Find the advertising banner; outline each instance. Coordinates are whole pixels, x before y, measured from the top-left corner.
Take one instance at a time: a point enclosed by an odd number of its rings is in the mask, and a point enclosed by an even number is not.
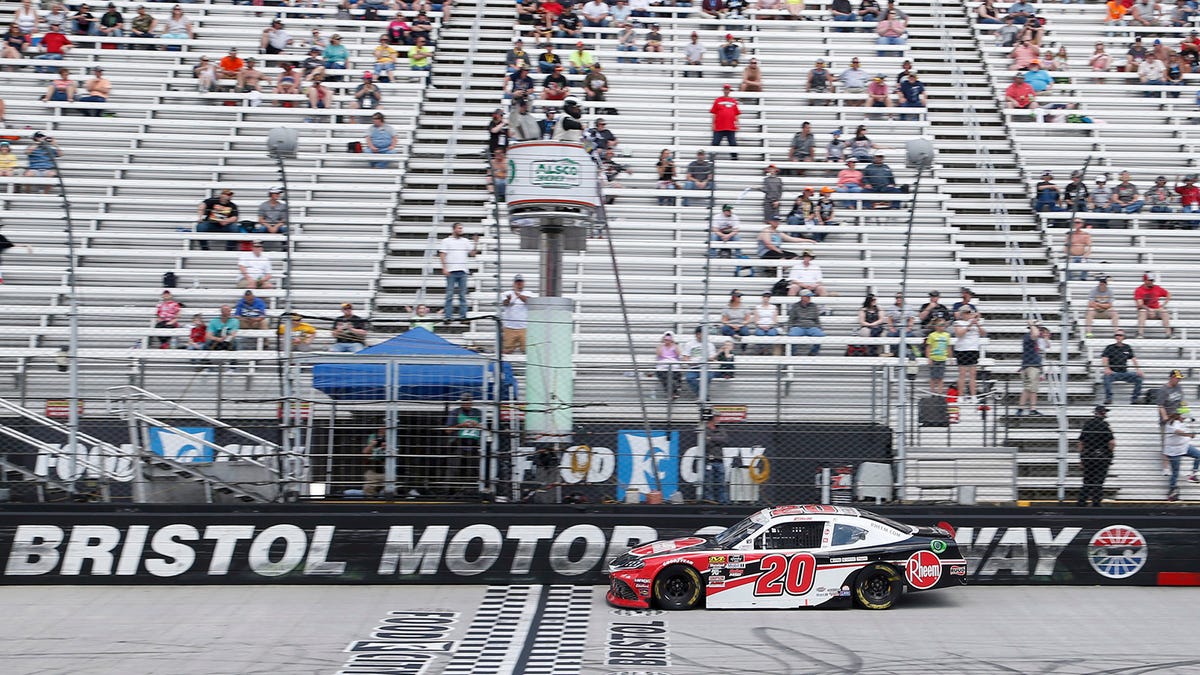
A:
[[[507,151],[508,172],[506,192],[509,209],[525,207],[532,205],[568,205],[589,208],[598,207],[597,168],[595,163],[579,143],[537,141],[512,144]]]
[[[700,512],[693,507],[646,506],[542,509],[529,505],[501,507],[376,507],[352,513],[303,507],[209,508],[182,513],[152,507],[112,509],[29,507],[0,509],[0,584],[252,583],[441,584],[605,584],[604,563],[634,546],[659,539],[713,534],[743,518],[749,511]],[[1200,566],[1200,514],[1169,516],[1128,510],[1082,514],[1039,514],[1010,509],[973,509],[956,512],[880,508],[880,513],[915,526],[949,522],[968,564],[968,584],[1010,584],[1158,585],[1164,573],[1196,574]]]

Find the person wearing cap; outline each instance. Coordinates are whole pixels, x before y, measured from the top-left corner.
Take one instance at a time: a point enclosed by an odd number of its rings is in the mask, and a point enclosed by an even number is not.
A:
[[[827,186],[823,186],[820,190],[820,195],[816,203],[817,225],[824,227],[832,227],[840,224],[835,217],[835,204],[832,197],[835,191],[833,187]],[[812,239],[816,242],[823,241],[828,236],[828,232],[822,232],[820,233],[813,233]]]
[[[733,206],[729,204],[724,204],[721,209],[721,213],[713,218],[710,234],[710,241],[716,243],[723,243],[740,241],[740,218],[733,213]],[[710,248],[710,256],[715,257],[728,258],[733,256],[740,257],[740,253],[735,253],[733,249],[725,248]]]
[[[136,9],[136,13],[130,23],[131,32],[130,36],[136,38],[150,39],[156,37],[154,32],[158,23],[156,19],[148,13],[143,5],[138,5]],[[146,46],[136,47],[137,49],[150,50],[154,47]]]
[[[805,291],[809,292],[818,296],[824,296],[828,294],[823,284],[823,273],[819,265],[814,262],[815,254],[810,250],[805,249],[801,254],[799,262],[792,266],[788,276],[788,296],[796,296]]]
[[[704,363],[714,361],[716,356],[716,349],[710,341],[703,339],[703,326],[698,326],[694,329],[693,337],[683,344],[681,348],[681,359],[687,363],[687,369],[684,375],[685,382],[692,394],[698,398],[700,394],[700,381]],[[710,367],[707,379],[710,384],[716,373],[716,367]]]
[[[960,296],[960,300],[954,303],[951,307],[951,313],[956,317],[963,308],[969,308],[977,313],[979,309],[976,303],[977,301],[973,292],[970,288],[964,286],[959,288]]]
[[[100,35],[108,37],[124,37],[124,20],[122,15],[117,9],[114,3],[108,2],[106,12],[102,14],[98,22],[98,31]]]
[[[238,54],[238,49],[235,47],[231,47],[226,56],[222,57],[219,62],[220,76],[223,78],[236,79],[241,70],[245,67],[245,62]]]
[[[923,330],[928,331],[934,322],[940,319],[947,324],[953,320],[953,312],[946,306],[940,302],[940,293],[937,289],[929,292],[929,299],[926,303],[922,305],[918,311],[918,318],[920,326]]]
[[[1085,212],[1089,210],[1088,203],[1089,190],[1084,180],[1084,174],[1079,169],[1071,172],[1071,180],[1063,189],[1063,203],[1064,209],[1068,211]]]
[[[176,300],[169,289],[163,289],[160,301],[155,307],[155,328],[164,329],[174,329],[179,327],[178,319],[182,309],[183,305]],[[162,335],[158,338],[160,349],[170,349],[173,338],[168,335]]]
[[[283,191],[281,187],[276,186],[268,189],[268,199],[259,204],[257,212],[257,225],[256,232],[264,234],[282,234],[287,232],[287,204],[281,200]]]
[[[832,162],[838,162],[842,161],[846,154],[848,147],[848,143],[843,138],[843,133],[841,129],[834,129],[831,133],[831,139],[826,148],[827,157],[825,161]]]
[[[1076,505],[1080,507],[1088,506],[1089,501],[1093,507],[1100,507],[1103,499],[1103,487],[1115,451],[1115,436],[1106,419],[1108,409],[1104,406],[1098,405],[1093,408],[1093,416],[1083,423],[1077,443],[1083,475],[1081,488],[1078,494]]]
[[[591,67],[595,62],[595,58],[592,52],[586,49],[584,43],[581,41],[576,43],[575,49],[568,56],[568,66],[570,74],[582,75],[591,71]]]
[[[753,319],[753,312],[742,305],[743,294],[735,289],[731,294],[729,302],[722,312],[720,330],[722,335],[729,337],[738,338],[750,335]]]
[[[43,35],[38,47],[41,53],[34,58],[40,60],[62,60],[74,45],[62,31],[60,25],[50,25],[47,32]],[[34,70],[38,72],[52,72],[52,67],[39,66]]]
[[[112,86],[111,81],[105,77],[103,68],[97,66],[92,68],[92,78],[84,84],[86,94],[79,96],[78,101],[92,103],[104,103],[108,100]],[[80,111],[86,116],[100,117],[103,111],[97,108],[85,108]]]
[[[463,235],[464,229],[462,223],[453,223],[450,235],[441,240],[438,253],[443,274],[446,278],[446,287],[443,316],[446,321],[453,321],[455,316],[454,309],[454,300],[458,298],[459,317],[463,320],[467,320],[468,306],[466,294],[470,269],[470,258],[478,255],[478,234],[469,239]]]
[[[803,289],[798,292],[799,301],[791,305],[788,312],[788,329],[787,336],[792,337],[822,337],[826,335],[820,325],[821,308],[812,301],[814,294],[812,290]],[[818,342],[813,344],[808,351],[808,356],[815,356],[819,354],[822,345]],[[799,351],[799,345],[792,345],[790,352],[794,357]]]
[[[1016,409],[1016,415],[1042,416],[1041,412],[1036,409],[1041,380],[1044,355],[1053,347],[1048,329],[1031,320],[1028,329],[1022,340],[1022,352],[1020,368],[1022,391]]]
[[[1039,212],[1057,212],[1065,210],[1060,204],[1061,196],[1059,188],[1054,182],[1053,176],[1050,171],[1044,171],[1041,178],[1035,186],[1035,210]]]
[[[605,100],[608,89],[608,81],[606,76],[602,71],[602,66],[598,63],[592,63],[588,71],[581,80],[585,95],[585,100],[590,101],[601,102]]]
[[[237,283],[238,288],[274,289],[272,261],[264,252],[262,240],[253,240],[250,251],[240,254],[237,261],[239,276]]]
[[[762,211],[764,221],[773,218],[777,218],[781,207],[784,188],[782,180],[778,175],[778,168],[772,164],[765,167],[763,181],[758,190],[763,193]]]
[[[1034,59],[1029,62],[1027,71],[1024,76],[1025,81],[1039,94],[1049,90],[1053,84],[1053,80],[1048,71],[1043,69],[1041,61],[1037,59]]]
[[[1152,213],[1171,213],[1175,193],[1167,184],[1167,180],[1166,176],[1158,176],[1153,186],[1147,189],[1144,195],[1145,202],[1149,206]],[[1162,223],[1164,226],[1168,223]]]
[[[620,29],[616,36],[617,42],[616,48],[618,52],[627,53],[635,53],[640,51],[637,41],[637,36],[632,23],[628,21],[618,21],[616,24]],[[617,60],[620,63],[637,63],[640,61],[635,57],[623,56],[619,56]]]
[[[713,191],[716,186],[711,183],[713,179],[713,164],[707,159],[707,153],[703,150],[699,150],[695,160],[689,163],[686,168],[685,182],[684,186],[686,190]],[[683,197],[683,206],[690,206],[690,201],[688,197]],[[706,201],[712,197],[706,197]]]
[[[392,75],[399,57],[399,52],[392,46],[391,41],[387,35],[381,35],[379,39],[379,44],[374,48],[373,54],[375,61],[373,68],[373,75],[381,82],[391,83]]]
[[[712,134],[711,145],[719,146],[723,140],[730,146],[734,147],[738,145],[736,135],[740,110],[737,99],[731,96],[731,85],[725,84],[722,95],[716,98],[710,108],[710,113],[712,117]],[[735,161],[739,158],[735,151],[731,156]]]
[[[538,56],[538,69],[540,73],[549,75],[557,71],[561,74],[562,61],[558,54],[554,51],[554,45],[548,40],[544,47],[544,51]]]
[[[242,328],[259,330],[266,327],[268,309],[264,300],[254,295],[253,290],[244,290],[243,296],[234,307],[234,316],[237,317]]]
[[[324,78],[325,70],[324,61],[321,57],[321,47],[314,46],[309,49],[308,55],[299,63],[303,76],[303,80],[316,81]]]
[[[1140,212],[1146,202],[1140,198],[1139,190],[1131,180],[1131,173],[1123,170],[1119,175],[1120,181],[1113,190],[1113,198],[1109,208],[1109,212],[1131,214]]]
[[[1085,321],[1085,338],[1093,338],[1092,326],[1094,318],[1107,318],[1111,320],[1114,332],[1120,332],[1119,315],[1113,307],[1114,299],[1112,292],[1108,285],[1108,277],[1102,274],[1097,277],[1097,286],[1090,291],[1089,295]]]
[[[1039,108],[1039,104],[1035,101],[1036,93],[1029,84],[1025,82],[1023,75],[1018,74],[1013,76],[1013,82],[1005,89],[1005,96],[1006,106],[1012,109],[1035,110]]]
[[[331,352],[346,353],[354,353],[364,348],[368,333],[368,322],[354,313],[353,304],[346,302],[340,305],[341,315],[332,322],[331,334],[335,341],[330,348]]]
[[[529,69],[531,66],[531,57],[525,49],[523,40],[518,39],[515,42],[512,49],[507,52],[505,56],[506,68],[506,74],[513,75],[519,68]]]
[[[1143,277],[1143,283],[1134,291],[1134,298],[1138,311],[1138,339],[1144,338],[1145,323],[1147,319],[1157,319],[1161,321],[1167,338],[1172,338],[1169,313],[1167,305],[1171,298],[1170,292],[1156,283],[1155,275],[1147,273]]]
[[[329,44],[325,46],[321,53],[325,68],[329,77],[328,71],[333,70],[345,70],[349,61],[349,53],[348,48],[343,45],[341,36],[335,33],[331,35]]]
[[[543,90],[541,98],[544,100],[565,100],[569,95],[570,84],[563,72],[563,66],[557,65],[553,67],[552,72],[545,77],[542,84]]]
[[[1197,174],[1188,174],[1182,178],[1182,185],[1179,178],[1176,179],[1175,192],[1179,194],[1182,213],[1195,213],[1200,212],[1200,186],[1196,186]],[[1191,219],[1183,221],[1183,227],[1187,229],[1197,229],[1200,225],[1200,221]]]
[[[875,193],[894,194],[903,192],[902,188],[897,185],[893,171],[884,161],[884,153],[876,152],[872,161],[862,171],[864,186],[867,191]],[[882,202],[877,201],[873,204],[875,208],[889,207],[893,209],[900,208],[900,201]]]
[[[501,303],[502,307],[502,351],[507,354],[516,353],[526,353],[526,335],[528,316],[527,300],[537,297],[534,293],[525,290],[525,281],[523,275],[518,274],[513,277],[512,287],[502,295]]]
[[[368,129],[362,145],[363,152],[371,154],[393,154],[397,153],[398,136],[394,129],[386,123],[385,116],[381,113],[377,112],[372,115],[372,124]],[[387,169],[391,163],[387,161],[370,161],[369,166],[380,169]]]
[[[609,25],[609,20],[610,16],[609,7],[603,0],[590,0],[581,7],[585,27],[593,28],[607,28]]]
[[[720,65],[726,67],[737,67],[740,61],[741,49],[740,40],[736,39],[732,33],[728,33],[724,36],[724,40],[717,50]]]
[[[702,66],[704,55],[706,50],[705,46],[700,43],[698,33],[694,31],[690,35],[689,42],[684,48],[685,62],[687,66]],[[698,68],[687,68],[684,72],[684,77],[692,77],[703,78],[703,72]]]
[[[316,327],[304,321],[304,316],[298,313],[292,313],[290,319],[291,344],[293,351],[307,352],[315,349],[314,341],[317,334]],[[276,333],[282,338],[287,332],[290,327],[280,324]]]
[[[1072,264],[1080,264],[1090,262],[1092,247],[1091,235],[1085,228],[1085,222],[1080,218],[1075,218],[1071,229],[1064,240],[1064,251],[1070,258]],[[1087,271],[1075,269],[1070,272],[1069,280],[1087,280]]]
[[[1137,67],[1138,78],[1140,83],[1147,86],[1164,86],[1166,77],[1166,64],[1154,54],[1150,54]],[[1147,89],[1142,94],[1144,98],[1160,98],[1164,96],[1163,92]]]
[[[1185,401],[1183,389],[1181,382],[1184,378],[1182,371],[1178,369],[1174,369],[1169,372],[1167,381],[1163,386],[1159,387],[1155,395],[1156,403],[1161,424],[1166,425],[1172,415],[1182,415],[1190,413],[1190,409]]]
[[[812,93],[830,93],[835,91],[836,84],[831,72],[825,68],[825,60],[817,59],[813,68],[807,72],[805,91]],[[826,99],[810,99],[809,104],[815,106],[827,106],[831,102]]]
[[[886,82],[883,74],[876,74],[867,84],[867,94],[866,103],[867,107],[872,108],[881,107],[888,108],[892,106],[891,95],[891,90]],[[870,119],[881,119],[881,116],[871,116]],[[888,119],[894,118],[889,114]]]
[[[1111,405],[1113,397],[1112,383],[1117,382],[1127,382],[1133,384],[1134,388],[1130,398],[1130,404],[1136,404],[1141,394],[1144,380],[1144,376],[1132,347],[1125,342],[1125,332],[1117,327],[1114,331],[1114,342],[1106,346],[1101,354],[1101,362],[1103,370],[1104,405]],[[1129,364],[1133,365],[1134,371],[1129,371]]]
[[[805,236],[819,242],[825,238],[826,234],[814,232],[813,228],[819,224],[817,212],[817,205],[814,199],[814,189],[810,187],[804,187],[800,195],[795,198],[791,209],[786,215],[786,223],[791,226],[802,226]]]
[[[1113,202],[1113,190],[1107,184],[1107,175],[1100,175],[1095,180],[1095,185],[1092,189],[1089,198],[1089,206],[1091,211],[1096,212],[1107,212]],[[1108,226],[1108,221],[1096,221],[1095,226],[1104,228]]]
[[[510,110],[508,121],[509,135],[511,140],[518,141],[527,141],[536,140],[541,137],[541,130],[537,120],[530,112],[528,99],[521,99]],[[504,154],[504,150],[497,149],[494,154]]]
[[[375,81],[375,77],[374,73],[370,71],[362,72],[362,81],[354,90],[354,99],[351,103],[351,108],[358,109],[372,110],[381,107],[382,101],[382,91]],[[361,124],[363,118],[357,118]]]
[[[678,398],[681,387],[681,369],[682,354],[680,346],[675,340],[674,332],[665,330],[656,349],[656,358],[655,373],[665,394],[671,399]]]
[[[851,58],[850,67],[842,71],[837,78],[842,91],[851,94],[865,94],[870,75],[861,68],[859,58]],[[845,99],[844,105],[851,106],[864,106],[865,98]]]
[[[208,322],[205,334],[206,338],[205,349],[212,351],[233,351],[237,349],[237,334],[240,329],[240,322],[232,313],[232,306],[225,304],[219,308],[219,315]]]
[[[203,200],[198,207],[198,223],[196,227],[196,232],[233,233],[236,229],[239,214],[237,205],[232,201],[233,191],[229,189],[220,190],[218,195]],[[225,242],[225,250],[231,251],[236,249],[237,243],[231,239]],[[209,250],[209,240],[199,240],[199,248],[204,251]]]
[[[80,4],[75,15],[70,17],[70,24],[73,33],[77,35],[90,35],[94,36],[99,34],[97,23],[94,15],[90,11],[88,4]]]

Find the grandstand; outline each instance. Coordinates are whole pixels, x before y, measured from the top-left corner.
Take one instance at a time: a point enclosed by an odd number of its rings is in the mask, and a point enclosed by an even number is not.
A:
[[[1071,123],[1004,108],[1009,50],[993,47],[993,25],[975,23],[974,3],[911,0],[900,5],[909,18],[907,43],[879,57],[872,22],[856,22],[862,32],[842,32],[823,2],[806,4],[804,21],[775,20],[770,9],[712,19],[696,5],[655,7],[665,50],[652,56],[617,51],[617,28],[588,28],[586,43],[609,77],[607,101],[583,102],[585,122],[603,115],[620,141],[621,161],[631,172],[606,188],[609,241],[598,239],[564,259],[564,288],[577,305],[574,348],[581,421],[623,418],[695,419],[695,404],[638,396],[656,390],[654,379],[634,387],[634,361],[649,376],[658,336],[667,329],[686,336],[700,323],[716,324],[732,289],[754,298],[791,264],[709,256],[707,192],[671,191],[670,198],[690,197],[694,206],[662,205],[654,166],[662,149],[671,150],[681,169],[699,148],[717,153],[714,204],[732,204],[742,219],[742,248],[753,257],[763,168],[773,163],[785,172],[785,205],[805,187],[832,185],[840,163],[823,160],[831,131],[864,125],[914,204],[910,246],[907,210],[852,208],[872,195],[837,193],[839,226],[815,229],[829,236],[813,248],[825,273],[824,338],[745,338],[763,351],[737,355],[738,378],[713,383],[711,402],[747,406],[752,419],[900,422],[911,409],[893,401],[905,369],[895,358],[846,356],[846,345],[891,341],[857,337],[857,309],[868,292],[885,302],[906,283],[908,302],[919,303],[935,288],[948,300],[964,285],[976,292],[990,331],[983,363],[995,385],[987,412],[965,405],[952,433],[923,431],[906,419],[912,474],[904,499],[948,498],[939,488],[972,483],[988,501],[1073,497],[1080,481],[1076,456],[1059,450],[1099,400],[1100,352],[1111,337],[1105,321],[1085,340],[1081,324],[1091,281],[1070,281],[1068,368],[1049,368],[1042,396],[1064,379],[1063,416],[1016,417],[1021,341],[1028,320],[1040,320],[1062,338],[1063,214],[1035,213],[1031,201],[1043,170],[1062,179],[1089,161],[1088,175],[1130,170],[1139,186],[1195,170],[1197,74],[1187,74],[1181,98],[1145,98],[1134,74],[1109,72],[1100,83],[1082,58],[1098,39],[1119,56],[1132,33],[1181,40],[1191,28],[1123,27],[1108,36],[1101,5],[1038,4],[1047,29],[1042,49],[1066,45],[1072,61],[1040,103],[1069,105],[1095,123]],[[537,252],[523,250],[488,187],[487,128],[492,110],[510,107],[502,92],[506,51],[521,37],[535,57],[537,40],[507,1],[463,0],[446,21],[431,11],[436,58],[429,78],[401,63],[383,90],[382,110],[402,140],[391,169],[368,168],[373,156],[346,151],[365,134],[366,118],[348,105],[392,12],[367,21],[357,9],[347,19],[330,2],[317,7],[187,4],[195,37],[147,39],[70,36],[75,45],[63,60],[0,59],[5,130],[22,156],[35,130],[58,140],[75,236],[84,398],[101,402],[112,385],[132,384],[213,413],[217,386],[248,416],[269,417],[276,413],[278,348],[273,330],[245,331],[239,351],[201,356],[231,370],[195,372],[196,352],[153,349],[159,336],[187,337],[187,329],[154,329],[153,310],[164,272],[175,272],[186,311],[212,316],[235,299],[236,252],[196,250],[193,240],[248,240],[250,236],[194,233],[196,205],[222,188],[231,188],[245,218],[282,178],[264,144],[270,129],[286,125],[299,131],[298,155],[287,161],[292,305],[307,316],[331,319],[344,301],[369,310],[376,342],[404,329],[416,303],[440,308],[444,286],[435,249],[455,221],[483,239],[469,293],[474,316],[491,316],[512,275],[521,273],[537,291]],[[34,252],[4,255],[0,293],[9,319],[0,329],[0,368],[20,401],[34,408],[65,393],[66,379],[56,359],[67,341],[69,298],[62,205],[54,177],[0,177],[4,235]],[[1083,216],[1120,225],[1093,229],[1094,254],[1083,270],[1110,274],[1126,329],[1135,325],[1131,293],[1144,271],[1156,272],[1171,291],[1175,338],[1166,340],[1156,324],[1134,345],[1151,387],[1196,361],[1198,301],[1184,269],[1192,257],[1194,231],[1161,228],[1179,215],[1142,212]],[[312,110],[303,94],[200,92],[192,71],[202,54],[214,59],[236,46],[275,78],[282,62],[302,59],[311,28],[340,35],[351,56],[343,80],[331,82],[335,105]],[[892,84],[908,59],[928,89],[927,109],[903,108],[913,121],[855,104],[861,94],[806,92],[805,74],[820,57],[838,74],[855,57]],[[1119,454],[1107,486],[1110,499],[1161,499],[1155,407],[1133,405],[1112,414]],[[714,49],[728,32],[763,66],[765,92],[734,92],[742,111],[736,161],[727,147],[712,147],[709,107],[724,83],[737,84],[742,70],[718,65]],[[38,101],[52,76],[32,66],[64,67],[78,80],[101,63],[114,90],[106,103]],[[440,334],[471,348],[492,350],[495,324],[485,317],[466,325],[439,327]],[[915,170],[904,166],[907,140],[930,139],[938,154],[917,190]],[[278,15],[297,41],[282,54],[258,54],[261,32]],[[806,120],[818,138],[815,163],[789,162],[788,144]],[[708,49],[702,66],[687,66],[682,49],[694,30]],[[816,342],[825,346],[820,356],[786,356],[783,345]],[[275,317],[284,309],[284,290],[261,290]],[[558,52],[566,55],[575,39],[553,38]],[[924,368],[909,395],[924,397]],[[615,280],[619,274],[629,315],[624,316]],[[283,235],[254,235],[282,249]],[[171,5],[152,2],[151,12],[164,18]],[[1200,498],[1200,487],[1184,485],[1184,499]],[[521,376],[524,356],[508,355]],[[783,312],[796,298],[773,298]],[[301,397],[322,401],[305,383]],[[137,3],[116,2],[128,14]],[[962,457],[947,463],[947,447]]]

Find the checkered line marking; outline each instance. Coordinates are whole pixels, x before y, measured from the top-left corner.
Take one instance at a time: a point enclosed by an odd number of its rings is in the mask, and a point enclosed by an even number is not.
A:
[[[542,591],[541,585],[489,587],[473,619],[450,661],[443,671],[443,675],[506,675],[511,674],[524,646]]]
[[[592,600],[592,587],[559,585],[549,587],[545,606],[522,675],[578,675],[581,671],[588,632]]]

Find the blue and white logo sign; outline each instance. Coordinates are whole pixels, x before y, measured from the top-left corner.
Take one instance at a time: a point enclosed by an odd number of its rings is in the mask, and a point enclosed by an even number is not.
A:
[[[1087,550],[1088,559],[1094,570],[1103,576],[1114,579],[1122,579],[1132,576],[1142,569],[1148,558],[1148,545],[1140,533],[1134,528],[1123,525],[1112,525],[1099,530],[1090,540]]]
[[[214,461],[214,451],[212,447],[204,445],[177,433],[173,430],[156,427],[151,427],[149,431],[150,441],[150,448],[153,453],[178,462],[189,463],[201,463]],[[179,431],[198,437],[210,443],[214,441],[215,437],[214,429],[210,427],[179,427]]]
[[[679,432],[652,431],[648,439],[644,431],[618,430],[618,447],[616,460],[617,474],[617,499],[623,501],[626,490],[636,488],[644,497],[650,490],[660,490],[665,498],[678,491],[680,469]]]

